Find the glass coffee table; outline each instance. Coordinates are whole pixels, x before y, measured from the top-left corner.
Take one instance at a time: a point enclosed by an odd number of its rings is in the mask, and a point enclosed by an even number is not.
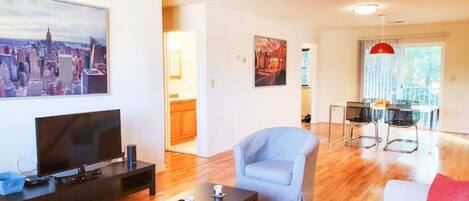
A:
[[[169,201],[174,201],[183,200],[187,197],[193,197],[195,201],[212,201],[210,200],[219,201],[258,201],[258,193],[256,192],[235,188],[233,187],[223,186],[223,193],[226,194],[223,198],[219,198],[217,199],[212,197],[214,192],[213,187],[216,184],[208,183],[195,184],[192,188],[191,188],[177,195],[172,197]]]

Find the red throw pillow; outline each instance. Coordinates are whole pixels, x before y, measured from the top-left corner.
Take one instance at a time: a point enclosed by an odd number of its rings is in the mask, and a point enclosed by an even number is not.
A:
[[[455,181],[448,177],[444,176],[438,173],[430,187],[427,201],[469,201],[469,181]]]

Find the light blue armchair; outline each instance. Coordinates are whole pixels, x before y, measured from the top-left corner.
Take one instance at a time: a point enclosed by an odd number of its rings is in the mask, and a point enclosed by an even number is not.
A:
[[[319,145],[319,140],[315,135],[301,128],[280,127],[261,130],[246,138],[234,148],[237,180],[236,184],[238,188],[259,192],[260,200],[279,201],[309,201],[313,200],[314,181],[316,162]]]

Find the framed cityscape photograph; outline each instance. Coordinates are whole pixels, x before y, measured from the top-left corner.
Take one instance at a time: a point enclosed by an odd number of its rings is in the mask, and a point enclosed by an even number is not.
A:
[[[286,85],[286,75],[287,71],[286,66],[287,41],[285,40],[259,36],[255,36],[255,87],[270,86],[282,85]]]
[[[62,1],[50,0],[0,0],[0,98],[57,96],[72,95],[103,94],[109,94],[108,37],[108,9]]]

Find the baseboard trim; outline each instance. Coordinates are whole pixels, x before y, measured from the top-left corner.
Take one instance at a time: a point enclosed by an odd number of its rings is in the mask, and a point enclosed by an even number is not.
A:
[[[166,170],[166,165],[164,164],[162,165],[157,165],[156,169],[156,173],[162,172]]]
[[[440,128],[440,132],[452,134],[458,134],[465,135],[469,135],[469,133],[456,131],[451,131],[441,130]]]

